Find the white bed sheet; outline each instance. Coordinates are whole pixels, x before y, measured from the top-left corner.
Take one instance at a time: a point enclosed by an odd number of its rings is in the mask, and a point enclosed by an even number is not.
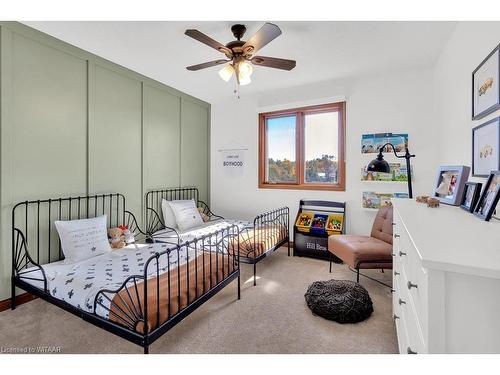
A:
[[[152,235],[156,242],[165,243],[172,243],[177,241],[177,233],[179,237],[180,244],[193,240],[228,227],[235,224],[239,230],[253,226],[252,222],[240,220],[225,220],[222,219],[213,221],[206,222],[202,225],[185,231],[179,231],[175,232],[169,229],[163,229],[156,232]]]

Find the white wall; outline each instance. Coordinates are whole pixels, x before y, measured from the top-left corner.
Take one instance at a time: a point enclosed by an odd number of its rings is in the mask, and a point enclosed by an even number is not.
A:
[[[500,115],[500,111],[495,112],[480,120],[476,121],[471,121],[472,105],[471,90],[472,72],[481,62],[500,42],[500,22],[463,22],[459,23],[441,54],[434,68],[433,77],[435,96],[435,126],[439,133],[440,143],[439,162],[444,165],[472,165],[472,128]],[[474,179],[480,181],[485,179]]]
[[[250,218],[262,211],[285,205],[290,207],[293,222],[300,198],[314,198],[347,202],[347,231],[351,233],[368,234],[373,221],[375,212],[364,210],[361,205],[362,190],[373,190],[383,192],[407,191],[407,184],[360,182],[360,168],[374,158],[360,153],[361,135],[365,133],[392,132],[408,132],[410,149],[417,156],[413,160],[415,176],[414,194],[430,193],[435,176],[438,140],[432,112],[432,70],[428,68],[404,72],[391,72],[386,75],[317,83],[276,92],[268,92],[264,94],[212,104],[212,142],[211,201],[213,211],[229,218]],[[346,192],[336,192],[262,189],[258,189],[258,112],[270,109],[322,103],[340,97],[345,97],[347,104],[346,139]],[[225,175],[218,150],[224,148],[242,147],[249,148],[245,155],[246,166],[242,177],[231,177]]]

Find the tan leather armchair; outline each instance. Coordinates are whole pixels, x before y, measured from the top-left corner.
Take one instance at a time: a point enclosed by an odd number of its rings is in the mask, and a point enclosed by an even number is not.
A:
[[[379,209],[372,227],[371,236],[349,235],[335,235],[329,236],[328,243],[328,249],[330,253],[336,256],[349,266],[357,271],[357,282],[359,282],[359,269],[392,269],[393,210],[391,206],[386,206]],[[330,271],[332,261],[330,261]]]

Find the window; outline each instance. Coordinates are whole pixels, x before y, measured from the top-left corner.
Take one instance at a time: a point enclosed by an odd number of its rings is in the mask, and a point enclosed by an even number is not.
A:
[[[345,165],[344,161],[345,127],[345,102],[259,114],[259,188],[279,188],[321,190],[345,190]]]

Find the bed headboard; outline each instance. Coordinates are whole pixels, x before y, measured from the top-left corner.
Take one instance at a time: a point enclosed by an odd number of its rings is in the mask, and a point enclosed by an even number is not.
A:
[[[182,187],[168,188],[148,191],[146,194],[146,231],[153,234],[155,231],[164,227],[164,223],[162,221],[163,216],[161,206],[162,200],[164,199],[169,201],[174,200],[186,200],[193,199],[198,206],[199,202],[199,192],[197,188],[192,186],[190,187]]]
[[[185,200],[194,199],[195,203],[198,203],[199,199],[199,190],[195,187],[180,187],[176,188],[169,188],[149,191],[146,195],[146,210],[151,209],[155,210],[159,214],[161,214],[161,203],[163,199],[170,201],[173,200]]]
[[[107,214],[108,228],[120,225],[129,225],[129,219],[126,215],[125,196],[118,193],[96,195],[36,200],[20,202],[13,207],[12,214],[12,245],[13,267],[18,270],[24,268],[58,261],[64,258],[62,252],[58,234],[54,224],[55,220],[71,220],[91,218]]]

